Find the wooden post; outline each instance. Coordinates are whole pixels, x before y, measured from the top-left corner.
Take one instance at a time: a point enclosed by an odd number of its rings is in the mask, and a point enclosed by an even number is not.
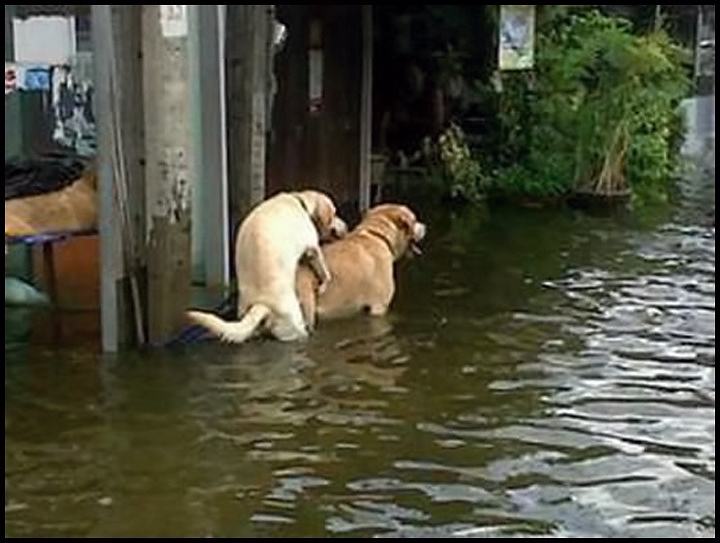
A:
[[[266,5],[228,5],[227,10],[227,48],[226,52],[228,81],[227,96],[229,165],[231,212],[233,223],[237,224],[253,206],[266,197],[266,117],[269,65],[271,54],[272,25],[274,8]]]
[[[361,212],[366,211],[370,205],[371,179],[372,128],[372,72],[373,38],[372,5],[362,5],[362,74],[360,120],[360,163],[359,186],[359,207]]]
[[[115,53],[117,60],[117,86],[119,90],[119,119],[120,125],[117,129],[121,135],[121,151],[127,178],[129,202],[130,225],[133,245],[137,253],[133,255],[137,260],[134,264],[143,275],[146,265],[145,164],[144,112],[143,97],[142,26],[142,8],[138,5],[131,6],[113,6],[113,17],[118,21],[114,26]]]
[[[155,345],[166,343],[182,324],[182,317],[190,302],[191,258],[190,251],[191,213],[191,191],[193,168],[190,132],[190,83],[188,79],[188,27],[187,6],[144,5],[142,19],[144,111],[145,124],[147,211],[149,336],[150,342]]]
[[[92,18],[96,89],[95,114],[98,124],[98,152],[97,156],[101,274],[101,314],[103,351],[113,352],[133,337],[141,344],[145,340],[145,315],[141,299],[144,246],[144,211],[145,205],[143,160],[142,77],[140,39],[141,11],[139,6],[92,6]]]

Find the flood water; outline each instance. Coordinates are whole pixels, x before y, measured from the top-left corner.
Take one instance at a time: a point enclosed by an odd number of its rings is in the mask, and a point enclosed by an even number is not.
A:
[[[533,534],[576,536],[715,536],[715,230],[705,213],[714,208],[714,167],[688,176],[673,204],[599,216],[576,211],[508,208],[435,212],[427,204],[418,210],[430,225],[423,256],[398,266],[398,296],[387,319],[360,318],[323,324],[308,343],[288,345],[264,341],[233,347],[208,343],[166,352],[101,357],[93,346],[65,348],[10,343],[6,308],[5,410],[5,534],[11,536],[487,536]]]

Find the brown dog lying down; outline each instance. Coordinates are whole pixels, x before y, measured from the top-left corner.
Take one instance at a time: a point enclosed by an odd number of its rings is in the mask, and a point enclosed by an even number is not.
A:
[[[410,251],[419,251],[416,244],[424,238],[427,226],[420,222],[409,208],[394,204],[383,204],[370,209],[356,228],[342,239],[323,246],[324,258],[333,279],[324,292],[318,292],[319,281],[316,274],[305,264],[298,267],[296,286],[306,324],[312,329],[317,319],[330,319],[343,317],[367,311],[372,315],[378,316],[386,313],[393,298],[395,290],[393,271],[394,262]]]
[[[22,197],[15,198],[5,201],[5,236],[26,236],[67,231],[76,231],[94,229],[97,225],[97,180],[94,172],[86,171],[81,177],[59,190]]]

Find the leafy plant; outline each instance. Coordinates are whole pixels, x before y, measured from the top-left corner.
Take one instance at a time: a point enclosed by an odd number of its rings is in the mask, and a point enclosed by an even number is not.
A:
[[[457,124],[452,123],[438,138],[434,144],[426,138],[423,151],[426,162],[434,172],[434,177],[442,179],[451,198],[461,198],[473,201],[481,199],[486,189],[487,177],[477,158],[473,157],[463,131]]]
[[[662,30],[643,36],[634,35],[628,21],[585,9],[576,13],[566,10],[548,11],[540,21],[535,72],[504,75],[501,95],[498,101],[498,113],[501,129],[499,161],[493,186],[495,190],[541,196],[563,193],[578,187],[605,193],[648,184],[661,191],[671,175],[678,153],[682,125],[678,110],[679,101],[687,92],[689,81],[682,64],[682,52]]]

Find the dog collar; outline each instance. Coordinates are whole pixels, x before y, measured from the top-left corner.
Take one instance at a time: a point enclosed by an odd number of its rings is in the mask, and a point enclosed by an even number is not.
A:
[[[310,213],[303,199],[300,197],[296,195],[293,195],[293,196],[299,203],[305,212],[309,215],[310,215]]]
[[[377,238],[384,242],[393,257],[396,258],[395,252],[392,243],[385,236],[378,232],[370,229],[363,230],[368,234]]]
[[[306,204],[302,198],[298,196],[293,194],[292,196],[296,199],[302,208],[308,216],[313,224],[317,227],[318,227],[318,223],[316,219],[310,212]]]

